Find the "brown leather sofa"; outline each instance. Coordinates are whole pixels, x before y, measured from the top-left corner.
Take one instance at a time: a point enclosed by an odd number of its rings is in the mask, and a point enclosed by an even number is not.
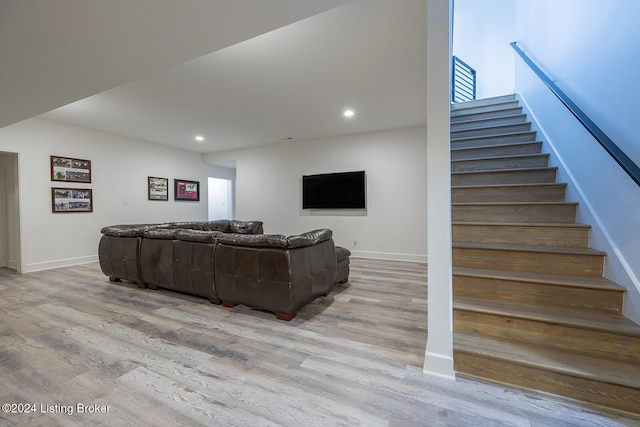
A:
[[[331,230],[321,229],[293,236],[274,235],[249,235],[225,234],[219,237],[215,255],[215,280],[218,296],[224,305],[228,307],[240,304],[274,312],[279,319],[290,320],[295,317],[299,309],[321,295],[327,295],[335,282],[337,269],[336,252]]]
[[[99,258],[102,271],[113,281],[123,279],[136,282],[139,287],[162,288],[183,292],[208,298],[212,303],[230,306],[240,304],[274,312],[279,319],[289,320],[295,317],[299,309],[319,296],[327,294],[335,283],[348,281],[350,251],[335,247],[331,230],[321,229],[293,236],[270,234],[264,235],[261,221],[225,221],[127,225],[103,227],[99,248]]]
[[[111,281],[128,280],[137,283],[139,287],[144,288],[146,283],[141,270],[141,248],[145,232],[152,230],[192,230],[219,231],[225,233],[263,233],[263,223],[258,221],[218,220],[214,221],[175,222],[155,224],[137,224],[108,226],[101,229],[102,236],[98,248],[99,263],[103,273],[109,277]]]

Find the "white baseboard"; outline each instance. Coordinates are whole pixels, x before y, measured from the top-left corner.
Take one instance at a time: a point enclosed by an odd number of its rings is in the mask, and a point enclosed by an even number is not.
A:
[[[406,261],[410,262],[427,263],[427,256],[425,255],[410,254],[396,253],[374,252],[370,251],[357,251],[351,250],[352,256],[356,258],[376,259],[387,260]]]
[[[99,261],[97,255],[92,256],[88,256],[73,258],[34,263],[27,264],[24,272],[32,272],[51,269],[70,266],[90,263]]]

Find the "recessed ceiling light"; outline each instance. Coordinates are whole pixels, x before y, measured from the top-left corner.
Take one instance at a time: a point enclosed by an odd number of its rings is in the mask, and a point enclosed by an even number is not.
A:
[[[345,110],[343,114],[346,117],[353,117],[354,115],[354,111],[349,109],[347,110]]]
[[[197,136],[195,136],[195,140],[198,142],[202,142],[204,141],[204,137],[199,135]]]

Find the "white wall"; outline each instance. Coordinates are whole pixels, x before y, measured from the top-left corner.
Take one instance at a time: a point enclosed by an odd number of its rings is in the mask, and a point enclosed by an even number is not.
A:
[[[518,0],[519,40],[556,82],[591,119],[638,164],[640,164],[640,125],[637,102],[640,96],[640,86],[638,82],[640,62],[640,40],[638,29],[640,18],[640,2],[633,0],[538,0],[534,2]]]
[[[22,268],[24,272],[94,261],[97,259],[97,246],[102,226],[114,224],[193,220],[207,220],[207,178],[216,175],[219,168],[202,163],[202,155],[35,118],[0,129],[0,150],[19,153],[19,180]],[[89,184],[54,182],[50,180],[50,154],[92,160],[93,183]],[[93,188],[94,205],[92,213],[79,213],[53,214],[51,207],[51,188],[55,187]],[[201,181],[201,202],[173,202],[173,178]],[[165,177],[170,179],[170,201],[147,201],[147,176]]]
[[[453,49],[453,54],[459,57],[477,71],[477,98],[483,98],[513,93],[515,88],[514,75],[514,53],[509,43],[515,40],[515,5],[514,0],[455,0],[454,6]]]
[[[207,154],[204,159],[210,163],[236,159],[236,217],[240,219],[258,219],[264,221],[265,233],[295,234],[326,226],[333,230],[336,244],[351,249],[356,256],[417,261],[426,262],[426,127],[420,126],[410,128],[308,141],[290,142],[258,148]],[[367,210],[301,210],[301,182],[304,174],[366,170]]]
[[[637,137],[639,125],[636,103],[640,96],[640,86],[634,84],[640,59],[640,47],[635,27],[640,17],[640,3],[629,0],[566,0],[559,2],[552,0],[540,0],[535,2],[519,1],[517,5],[519,44],[575,103],[623,149],[640,164],[640,142]],[[580,202],[578,218],[580,222],[593,224],[590,245],[608,252],[605,268],[605,276],[627,287],[628,291],[625,299],[624,314],[640,322],[640,213],[640,189],[622,170],[532,72],[519,61],[517,65],[517,90],[536,122],[541,136],[549,144],[546,149],[554,153],[551,163],[560,166],[559,180],[569,182],[568,198]]]

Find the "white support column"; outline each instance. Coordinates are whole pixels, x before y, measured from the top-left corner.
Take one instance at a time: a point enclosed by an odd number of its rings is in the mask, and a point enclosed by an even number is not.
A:
[[[448,0],[427,0],[427,193],[428,279],[428,336],[423,373],[451,379],[455,379],[453,364],[452,273],[451,235],[451,186],[449,112],[450,97],[449,92],[451,47],[451,22],[452,2]]]

